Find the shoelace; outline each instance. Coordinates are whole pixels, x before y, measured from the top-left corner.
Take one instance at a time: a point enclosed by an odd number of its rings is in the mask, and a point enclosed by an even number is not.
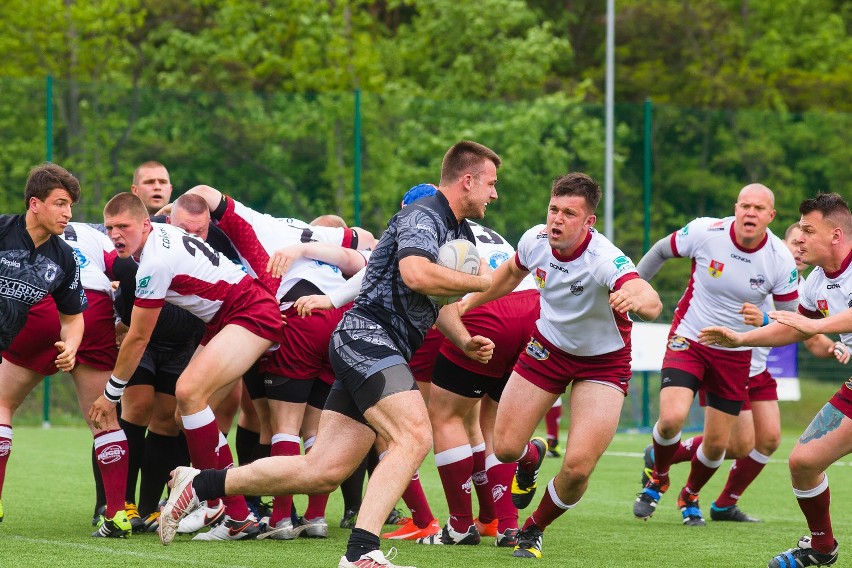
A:
[[[125,512],[128,518],[129,519],[136,518],[140,518],[138,511],[138,509],[136,505],[132,503],[126,502],[125,505]]]

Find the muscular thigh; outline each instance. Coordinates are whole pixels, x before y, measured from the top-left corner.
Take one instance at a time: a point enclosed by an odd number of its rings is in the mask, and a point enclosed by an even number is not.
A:
[[[852,420],[830,403],[825,405],[815,417],[800,437],[796,446],[793,451],[798,461],[810,464],[814,470],[823,470],[836,461],[852,452]]]

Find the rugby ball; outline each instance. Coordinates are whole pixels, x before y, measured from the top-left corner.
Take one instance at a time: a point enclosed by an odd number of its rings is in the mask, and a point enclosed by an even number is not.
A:
[[[479,273],[480,261],[480,255],[473,243],[464,239],[454,239],[445,243],[439,248],[437,260],[437,264],[455,270],[469,274],[475,275]],[[432,301],[439,305],[445,305],[453,303],[459,300],[462,296],[429,296]]]

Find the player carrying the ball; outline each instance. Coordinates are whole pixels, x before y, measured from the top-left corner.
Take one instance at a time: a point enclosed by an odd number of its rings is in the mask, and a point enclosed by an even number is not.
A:
[[[428,296],[450,296],[488,289],[492,277],[466,274],[435,264],[441,244],[456,238],[474,239],[465,218],[483,218],[487,205],[496,198],[496,171],[502,161],[493,151],[475,142],[463,141],[451,147],[443,159],[439,192],[403,209],[391,219],[367,265],[365,279],[353,308],[348,311],[332,336],[330,354],[336,380],[323,410],[313,450],[304,456],[265,458],[235,469],[198,471],[189,467],[174,470],[173,489],[162,514],[161,537],[165,544],[174,527],[199,501],[229,494],[269,495],[331,492],[357,468],[379,435],[388,443],[388,450],[370,478],[356,524],[338,568],[394,567],[379,549],[379,534],[386,518],[433,444],[426,408],[407,363],[434,323],[470,357],[487,363],[493,353],[493,343],[487,338],[467,334],[454,304],[442,309]]]

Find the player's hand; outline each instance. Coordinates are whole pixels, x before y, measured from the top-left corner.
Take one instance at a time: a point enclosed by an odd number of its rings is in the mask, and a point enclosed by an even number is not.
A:
[[[738,333],[728,328],[720,326],[715,326],[702,329],[698,335],[698,341],[704,345],[717,345],[730,348],[738,347],[742,346],[741,334]]]
[[[623,288],[620,289],[609,294],[609,303],[611,308],[619,313],[623,314],[629,311],[632,312],[637,312],[642,309],[642,304],[637,297]]]
[[[116,405],[107,400],[102,394],[92,405],[89,412],[89,417],[93,425],[99,429],[103,428],[111,422],[110,418],[116,411]]]
[[[126,335],[129,330],[128,326],[119,321],[115,325],[116,342],[116,346],[120,348],[121,345]]]
[[[768,314],[770,318],[778,322],[791,327],[803,333],[810,335],[814,335],[820,333],[819,324],[819,320],[809,318],[795,312],[785,311],[773,311]]]
[[[492,357],[495,346],[491,340],[485,337],[477,335],[472,337],[466,343],[463,350],[466,356],[483,364],[488,363]]]
[[[764,320],[764,315],[762,310],[754,304],[748,303],[744,303],[738,313],[743,314],[743,320],[745,324],[757,327],[762,327]]]
[[[481,258],[480,263],[478,275],[485,275],[493,273],[493,271],[490,266],[489,259],[485,258]]]
[[[278,278],[285,274],[292,265],[294,261],[302,256],[300,245],[293,245],[275,251],[271,256],[267,264],[266,271],[274,277]]]
[[[849,349],[845,344],[840,341],[836,341],[828,351],[835,356],[836,360],[842,364],[847,364],[850,360],[851,355]]]
[[[312,310],[322,310],[333,309],[334,307],[330,299],[327,295],[309,295],[307,296],[303,296],[297,299],[294,304],[298,314],[303,317],[311,315]]]
[[[76,346],[69,345],[63,341],[58,341],[54,344],[59,353],[54,363],[59,370],[69,372],[74,368],[76,361],[76,354],[77,350]]]

